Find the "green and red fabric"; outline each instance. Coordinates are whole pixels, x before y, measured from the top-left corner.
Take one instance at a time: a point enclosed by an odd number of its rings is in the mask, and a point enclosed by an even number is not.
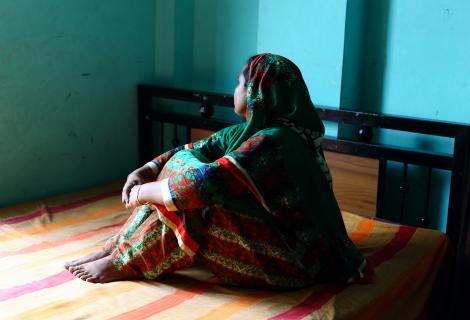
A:
[[[277,288],[306,286],[321,281],[353,281],[363,277],[366,261],[348,237],[331,186],[331,177],[320,146],[320,140],[324,133],[324,128],[311,101],[307,88],[297,67],[285,57],[269,54],[261,54],[254,59],[250,66],[247,94],[246,122],[226,128],[203,140],[171,150],[153,160],[162,188],[165,205],[146,205],[137,209],[133,220],[107,245],[118,269],[130,268],[152,278],[199,260],[224,282],[236,285]]]

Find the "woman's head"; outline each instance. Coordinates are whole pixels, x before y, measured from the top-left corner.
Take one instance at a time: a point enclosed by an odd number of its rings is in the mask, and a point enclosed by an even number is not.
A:
[[[237,85],[234,91],[234,97],[235,113],[244,118],[245,118],[246,109],[247,105],[247,98],[246,94],[247,86],[249,79],[250,66],[252,62],[258,55],[254,55],[249,58],[246,62],[237,78]]]
[[[301,73],[298,67],[293,62],[286,58],[278,55],[267,53],[251,56],[247,61],[239,75],[239,84],[235,90],[235,112],[249,119],[254,112],[263,113],[263,117],[268,121],[281,117],[291,117],[300,112],[302,114],[316,112],[310,99],[309,93]],[[302,109],[298,109],[301,105]]]
[[[308,90],[298,67],[291,61],[284,57],[268,53],[263,53],[249,58],[247,62],[243,67],[238,77],[238,84],[235,89],[234,98],[235,112],[246,119],[246,125],[241,134],[233,143],[229,150],[233,150],[252,135],[263,129],[281,125],[282,119],[286,119],[298,126],[323,134],[324,128],[311,100]]]

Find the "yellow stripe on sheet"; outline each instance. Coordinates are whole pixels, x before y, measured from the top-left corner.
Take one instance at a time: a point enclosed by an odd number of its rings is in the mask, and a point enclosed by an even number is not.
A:
[[[267,319],[282,313],[304,300],[315,292],[321,290],[322,286],[316,286],[308,288],[285,292],[273,292],[271,296],[264,299],[254,304],[249,305],[245,308],[241,308],[235,313],[230,314],[228,318],[232,320],[259,319]]]
[[[44,225],[40,225],[29,228],[18,229],[14,229],[10,226],[2,226],[3,231],[0,235],[0,241],[4,241],[9,239],[13,239],[16,237],[28,236],[41,234],[48,233],[55,230],[62,228],[96,219],[115,214],[122,209],[122,204],[120,203],[105,208],[92,211],[89,213],[84,213],[80,215],[66,218],[59,222],[53,221],[49,223]]]
[[[77,287],[84,292],[80,295],[75,294],[67,299],[63,298],[49,300],[45,298],[42,305],[16,315],[20,319],[24,320],[35,319],[67,319],[79,317],[90,319],[94,313],[100,313],[100,315],[96,314],[96,318],[102,318],[103,314],[101,312],[106,311],[114,313],[118,309],[123,307],[113,303],[109,305],[109,311],[105,307],[100,310],[96,310],[96,306],[87,311],[83,309],[99,301],[103,307],[107,300],[117,299],[119,295],[127,294],[140,288],[139,282],[126,281],[103,285],[88,283],[82,280],[76,279],[73,284],[68,286],[64,285],[53,295],[51,291],[57,288],[46,289],[41,293],[44,295],[49,295],[53,298],[60,295],[60,291],[73,290],[77,290]],[[126,309],[129,304],[129,299],[122,299],[126,301]]]
[[[217,309],[210,312],[203,317],[197,318],[200,320],[214,320],[225,319],[232,315],[250,307],[253,305],[258,303],[266,298],[271,297],[277,293],[266,291],[255,291],[248,294],[240,296],[222,305]]]
[[[144,312],[144,316],[140,316],[140,310],[139,312],[139,316],[135,317],[124,317],[122,318],[118,317],[114,319],[108,319],[111,320],[118,320],[122,319],[135,320],[139,320],[143,319],[150,320],[156,320],[169,319],[167,320],[181,319],[183,314],[185,319],[196,319],[205,314],[210,310],[218,309],[222,305],[228,301],[231,297],[227,296],[214,294],[214,290],[217,290],[218,287],[213,290],[209,290],[200,294],[197,294],[193,296],[185,297],[176,303],[165,304],[159,303],[150,311]]]
[[[355,231],[357,228],[357,224],[364,219],[363,218],[363,217],[350,213],[346,211],[341,211],[341,213],[343,220],[344,221],[346,230],[348,234]]]
[[[103,284],[93,284],[77,279],[52,288],[48,288],[38,292],[9,301],[5,304],[0,303],[0,310],[5,307],[10,307],[17,312],[23,311],[18,314],[11,311],[10,315],[17,315],[19,319],[32,318],[36,315],[42,315],[37,319],[109,319],[113,318],[134,320],[147,318],[146,314],[152,314],[178,305],[183,301],[185,295],[193,295],[198,286],[205,282],[182,276],[175,275],[168,280],[162,280],[158,282],[128,281]],[[138,310],[137,314],[129,314],[129,310]],[[155,305],[155,300],[164,302]],[[24,311],[25,306],[29,309]]]
[[[191,301],[196,297],[198,297],[210,291],[216,284],[213,280],[216,277],[212,276],[204,281],[197,281],[189,286],[185,285],[183,288],[179,288],[171,294],[163,296],[137,308],[128,311],[112,318],[112,320],[135,320],[146,319],[157,315],[157,319],[167,319],[168,317],[164,314],[169,311],[170,313],[176,311],[179,315],[182,308],[179,308],[187,302]],[[193,315],[194,313],[192,309],[189,314]],[[176,317],[169,317],[170,320]]]

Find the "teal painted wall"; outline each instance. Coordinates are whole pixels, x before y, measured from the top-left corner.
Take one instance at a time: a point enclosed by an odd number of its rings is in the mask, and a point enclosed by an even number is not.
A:
[[[220,92],[233,93],[233,90],[238,80],[238,75],[247,59],[251,56],[257,53],[259,8],[260,4],[258,0],[244,1],[219,0],[217,3],[217,9],[215,31],[215,73],[213,90]]]
[[[465,0],[444,0],[436,1],[431,4],[425,0],[405,1],[391,1],[389,16],[387,59],[385,65],[384,90],[381,112],[440,120],[470,123],[470,85],[469,81],[470,65],[468,58],[470,51],[470,43],[469,39],[470,29],[469,17],[470,9],[470,2]]]
[[[346,8],[346,0],[326,1],[310,1],[296,0],[290,1],[274,0],[260,0],[258,32],[258,52],[271,52],[280,54],[287,57],[295,62],[301,70],[313,101],[317,104],[335,107],[339,106],[341,84]]]
[[[154,0],[142,0],[135,2],[120,0],[96,1],[92,0],[38,1],[16,0],[1,0],[0,8],[0,206],[79,189],[124,177],[137,163],[136,85],[140,82],[151,82],[154,78]]]
[[[309,90],[314,104],[335,107],[339,107],[340,97],[346,9],[347,0],[323,1],[314,1],[296,0],[290,1],[274,0],[260,0],[258,31],[258,42],[257,51],[277,53],[287,57],[299,66]],[[326,135],[336,136],[337,124],[326,124]]]

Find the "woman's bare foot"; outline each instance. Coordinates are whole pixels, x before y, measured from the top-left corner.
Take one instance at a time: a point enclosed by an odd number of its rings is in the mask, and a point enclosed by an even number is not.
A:
[[[65,269],[69,270],[70,272],[70,267],[73,266],[77,266],[86,263],[98,260],[109,255],[108,251],[103,250],[99,250],[99,251],[94,252],[87,255],[78,259],[66,262],[64,265]]]
[[[74,276],[88,282],[97,283],[104,283],[134,278],[138,278],[137,274],[125,274],[121,271],[117,270],[113,264],[110,256],[109,255],[100,259],[87,263],[75,266],[71,266],[69,270]]]

